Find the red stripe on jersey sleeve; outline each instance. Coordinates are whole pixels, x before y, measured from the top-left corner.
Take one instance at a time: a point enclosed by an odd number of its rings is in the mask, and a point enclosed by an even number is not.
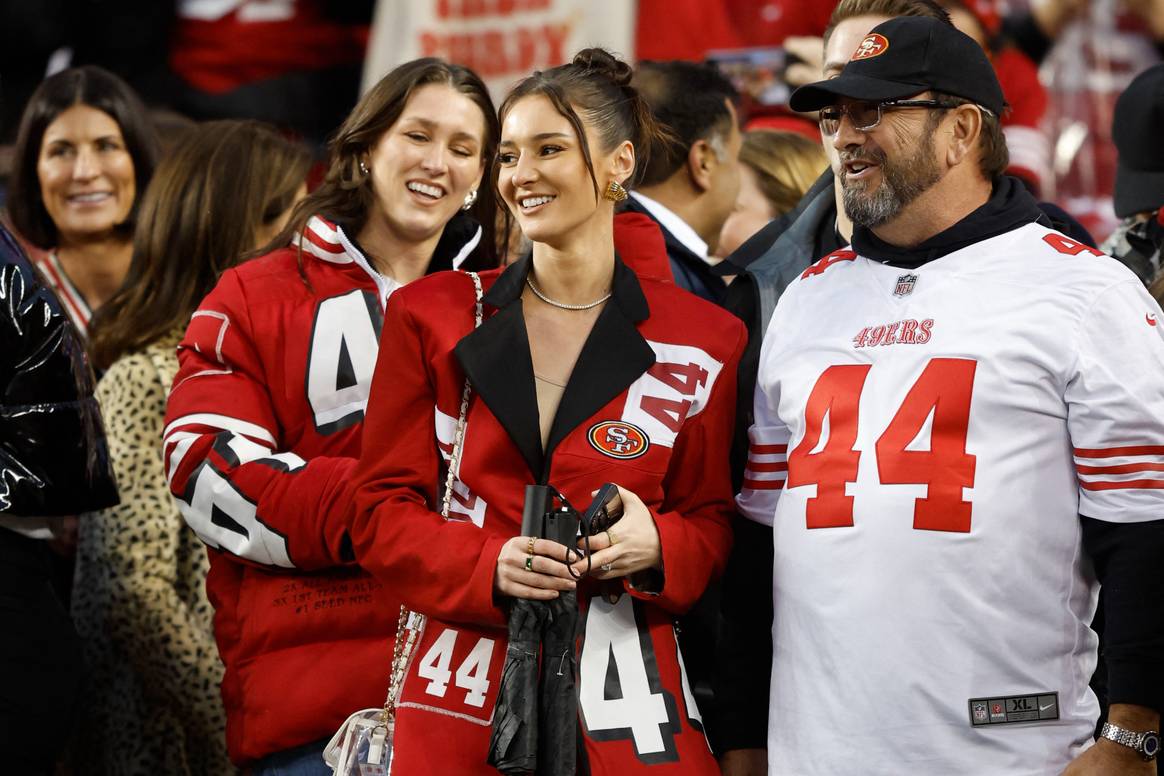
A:
[[[1144,479],[1145,480],[1133,480],[1114,482],[1080,482],[1080,486],[1085,490],[1096,491],[1120,489],[1164,489],[1164,480],[1160,480]]]
[[[752,460],[748,460],[747,469],[753,472],[786,472],[788,468],[787,462],[759,462]]]
[[[787,445],[775,445],[755,444],[749,447],[749,455],[787,454]]]
[[[763,480],[745,479],[743,482],[743,489],[758,490],[779,490],[783,489],[785,481],[784,479]]]
[[[1079,474],[1086,475],[1123,474],[1144,471],[1164,471],[1164,464],[1156,463],[1133,463],[1110,466],[1092,466],[1077,464],[1076,468]]]
[[[1155,455],[1164,456],[1164,446],[1137,446],[1102,448],[1087,449],[1079,448],[1074,448],[1074,456],[1082,458],[1105,458],[1127,456]]]

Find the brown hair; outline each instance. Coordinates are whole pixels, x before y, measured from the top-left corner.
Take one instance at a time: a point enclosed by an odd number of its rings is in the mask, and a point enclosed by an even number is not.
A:
[[[88,65],[63,71],[44,80],[30,98],[21,119],[14,150],[14,163],[7,200],[7,206],[13,226],[30,243],[43,249],[56,247],[59,237],[58,230],[44,206],[37,168],[44,134],[49,125],[62,113],[76,105],[85,105],[105,113],[117,123],[133,164],[137,196],[126,220],[116,228],[127,236],[132,233],[142,192],[146,189],[158,160],[157,140],[144,108],[134,91],[117,76],[99,67]]]
[[[738,105],[740,95],[730,80],[715,65],[678,60],[648,61],[638,62],[633,82],[657,121],[673,135],[673,141],[656,145],[652,150],[640,181],[643,186],[652,186],[666,181],[686,164],[690,150],[700,139],[712,143],[718,159],[722,160],[726,142],[731,133],[733,122],[737,120],[728,104]]]
[[[154,178],[141,199],[141,221],[134,238],[133,255],[125,282],[112,298],[96,312],[91,325],[91,349],[96,366],[106,368],[124,354],[142,348],[187,322],[201,300],[213,287],[219,276],[254,248],[260,229],[287,211],[303,183],[311,162],[308,150],[285,139],[273,128],[255,121],[211,121],[188,132],[161,163]]]
[[[1009,153],[1000,118],[991,111],[981,106],[977,106],[982,117],[982,125],[979,136],[979,168],[983,176],[990,181],[997,181],[1005,172],[1009,164]],[[935,99],[957,106],[974,103],[970,100],[936,91],[932,93]]]
[[[578,52],[570,63],[544,71],[537,71],[520,82],[511,90],[501,105],[499,115],[501,122],[516,102],[530,95],[545,95],[560,114],[569,121],[577,135],[597,199],[601,191],[594,170],[593,160],[580,112],[594,129],[602,144],[602,152],[609,152],[624,140],[629,140],[635,148],[636,164],[634,172],[622,185],[629,190],[641,178],[649,163],[652,145],[667,141],[670,135],[655,119],[647,104],[635,88],[631,86],[632,72],[631,67],[602,48],[587,48]]]
[[[739,158],[740,162],[747,165],[755,174],[761,191],[769,202],[776,216],[793,209],[805,193],[828,165],[828,161],[821,145],[797,133],[771,130],[755,130],[744,133]]]
[[[493,103],[483,82],[472,70],[434,58],[421,58],[400,65],[387,74],[360,99],[328,144],[328,167],[321,185],[296,207],[284,229],[262,251],[267,252],[286,246],[303,231],[312,216],[319,215],[339,224],[351,235],[361,230],[376,203],[369,176],[360,171],[360,161],[399,118],[415,90],[427,84],[446,84],[472,100],[481,110],[486,128],[480,155],[486,171],[476,201],[469,211],[484,232],[476,253],[478,260],[466,262],[467,269],[496,264],[495,212],[496,204],[492,188],[484,183],[490,179],[499,135],[499,124]]]
[[[926,17],[936,19],[952,26],[948,12],[933,0],[841,0],[834,9],[823,34],[824,43],[827,44],[836,26],[843,21],[854,17],[870,15],[890,17]]]

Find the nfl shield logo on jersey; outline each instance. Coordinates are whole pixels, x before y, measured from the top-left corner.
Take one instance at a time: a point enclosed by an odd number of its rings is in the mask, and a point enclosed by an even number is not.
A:
[[[898,277],[894,291],[894,295],[901,297],[909,295],[913,290],[918,279],[917,274],[905,274]]]

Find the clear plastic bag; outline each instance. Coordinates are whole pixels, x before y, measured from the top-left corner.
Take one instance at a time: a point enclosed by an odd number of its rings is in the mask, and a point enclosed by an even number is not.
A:
[[[389,776],[391,771],[393,734],[393,720],[383,723],[384,710],[380,708],[370,708],[355,712],[346,720],[324,749],[323,759],[333,770],[334,776]]]

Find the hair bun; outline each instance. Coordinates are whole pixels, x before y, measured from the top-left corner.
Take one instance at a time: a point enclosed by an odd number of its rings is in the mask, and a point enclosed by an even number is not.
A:
[[[574,57],[572,64],[579,66],[585,70],[603,75],[620,87],[628,86],[631,82],[633,75],[633,70],[627,63],[617,58],[607,50],[599,47],[593,47],[581,50]]]

